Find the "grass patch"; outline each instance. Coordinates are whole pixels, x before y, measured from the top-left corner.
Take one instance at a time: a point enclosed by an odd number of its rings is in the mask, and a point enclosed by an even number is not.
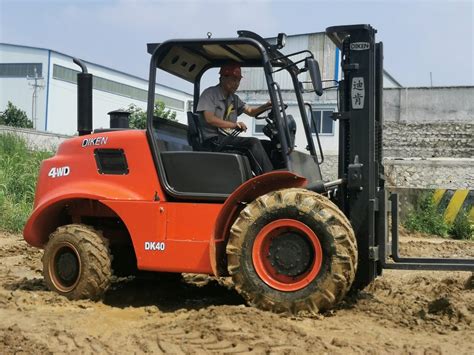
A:
[[[423,193],[419,196],[412,212],[409,213],[404,225],[410,232],[419,232],[462,240],[474,240],[474,229],[465,212],[461,211],[457,216],[455,220],[452,224],[448,224],[444,219],[443,213],[437,210],[437,206],[434,202],[433,197],[434,191],[430,190]]]
[[[448,235],[449,227],[445,221],[442,213],[438,211],[433,199],[433,192],[431,190],[420,194],[412,212],[409,213],[404,225],[410,232],[419,232],[437,235],[445,237]]]
[[[17,135],[9,133],[5,134],[0,134],[0,229],[12,232],[19,232],[23,230],[24,225],[32,210],[34,200],[35,190],[39,169],[42,160],[46,159],[52,156],[53,152],[43,151],[33,151],[29,149],[25,140]]]
[[[465,240],[474,240],[474,228],[466,213],[462,210],[457,216],[454,222],[450,227],[449,231],[449,235],[454,239]]]

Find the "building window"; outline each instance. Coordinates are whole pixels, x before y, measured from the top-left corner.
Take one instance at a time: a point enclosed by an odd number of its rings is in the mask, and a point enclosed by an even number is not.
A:
[[[99,90],[118,95],[131,98],[140,101],[146,102],[148,93],[147,90],[142,89],[107,79],[95,76],[93,78],[93,89]],[[76,84],[78,71],[64,67],[55,64],[53,67],[53,78]],[[159,94],[155,94],[155,99],[163,102],[167,108],[183,111],[185,106],[185,102],[171,97]]]
[[[311,129],[313,134],[316,133],[315,129],[317,129],[320,134],[334,135],[334,122],[331,116],[333,112],[332,110],[313,110],[313,117],[314,121],[311,124]],[[258,120],[254,119],[254,128],[253,133],[257,135],[263,135],[263,129],[267,124],[265,120]]]
[[[263,135],[263,129],[267,124],[268,123],[264,120],[260,120],[254,119],[254,129],[253,133],[257,135]]]
[[[42,63],[0,63],[0,77],[7,78],[26,78],[27,76],[34,77],[35,75],[35,70],[36,68],[36,73],[38,77],[42,77]]]
[[[311,129],[313,133],[320,132],[318,133],[323,134],[334,135],[334,122],[331,116],[333,112],[332,110],[313,110],[313,115],[311,123]]]

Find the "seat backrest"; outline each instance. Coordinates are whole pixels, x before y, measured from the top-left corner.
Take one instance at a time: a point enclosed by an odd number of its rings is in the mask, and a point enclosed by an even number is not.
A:
[[[187,113],[188,131],[187,136],[189,145],[192,146],[194,151],[198,151],[202,150],[203,142],[203,138],[202,134],[198,115],[189,111]]]

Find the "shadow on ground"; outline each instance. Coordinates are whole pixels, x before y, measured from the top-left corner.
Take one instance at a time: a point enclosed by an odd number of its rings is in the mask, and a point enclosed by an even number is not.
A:
[[[201,280],[197,274],[195,278],[183,278],[178,275],[173,279],[168,277],[163,278],[157,277],[142,277],[123,279],[113,283],[111,287],[105,296],[104,303],[111,306],[120,308],[129,307],[157,306],[162,312],[173,312],[179,309],[198,309],[216,305],[239,305],[245,303],[242,297],[232,288],[219,284],[217,280],[204,277]]]

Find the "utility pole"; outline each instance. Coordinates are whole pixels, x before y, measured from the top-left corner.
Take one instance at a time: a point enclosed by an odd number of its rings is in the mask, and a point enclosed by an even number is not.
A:
[[[35,66],[34,71],[34,77],[27,76],[27,80],[31,80],[35,82],[33,83],[29,83],[29,85],[33,87],[32,104],[32,113],[31,115],[33,123],[33,128],[37,130],[37,119],[36,115],[37,111],[37,97],[38,89],[40,89],[44,88],[44,84],[39,84],[37,81],[45,79],[42,77],[38,77],[37,70]]]
[[[433,87],[432,74],[432,72],[430,72],[430,81],[431,87]]]

